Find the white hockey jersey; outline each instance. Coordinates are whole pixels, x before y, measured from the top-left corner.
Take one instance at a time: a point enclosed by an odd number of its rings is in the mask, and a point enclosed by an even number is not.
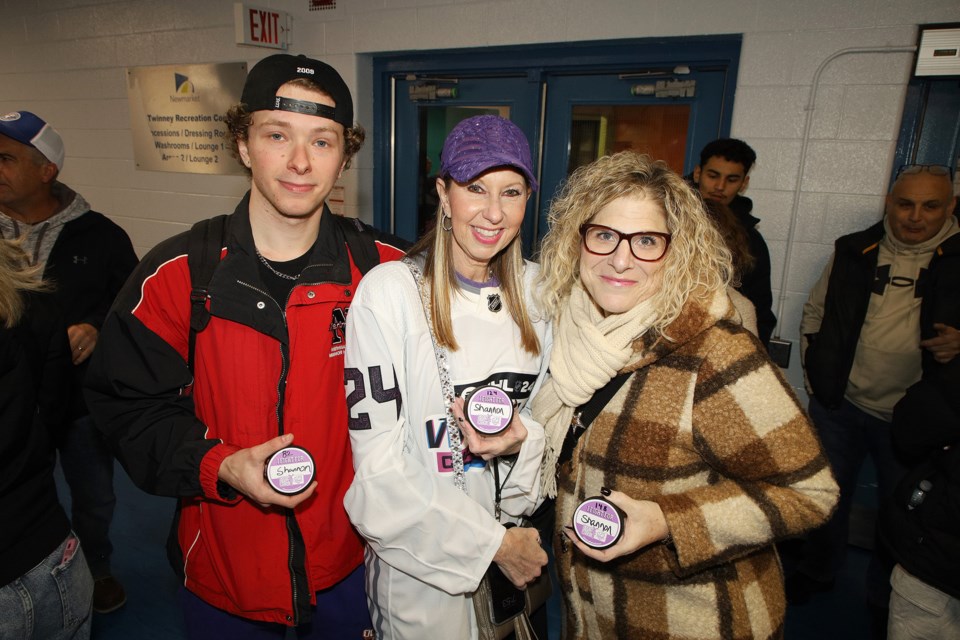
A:
[[[378,640],[477,638],[471,595],[501,544],[505,529],[494,517],[494,482],[491,464],[465,454],[466,494],[455,487],[444,405],[433,345],[415,282],[406,264],[395,262],[378,265],[361,280],[347,318],[346,387],[356,476],[343,501],[351,520],[369,544],[366,557],[368,599]],[[541,346],[541,354],[535,357],[522,349],[519,329],[506,309],[491,311],[487,298],[500,293],[499,287],[463,287],[452,301],[452,320],[459,349],[448,355],[455,392],[459,395],[477,386],[489,384],[503,388],[512,398],[529,433],[513,466],[500,461],[502,519],[514,521],[536,508],[544,434],[542,426],[531,418],[527,404],[544,377],[552,335],[529,295],[538,266],[527,262],[524,277],[527,302]]]

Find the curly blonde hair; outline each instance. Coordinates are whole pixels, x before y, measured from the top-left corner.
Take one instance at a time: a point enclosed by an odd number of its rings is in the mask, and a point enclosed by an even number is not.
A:
[[[606,205],[622,197],[639,197],[656,201],[664,214],[672,240],[659,271],[659,287],[651,299],[657,313],[651,328],[661,333],[680,313],[685,303],[692,295],[707,296],[726,288],[732,278],[732,259],[723,239],[710,219],[698,194],[663,162],[633,151],[623,151],[578,168],[567,180],[551,204],[549,215],[550,228],[540,247],[541,272],[539,278],[538,296],[542,306],[551,317],[557,318],[579,275],[581,252],[580,226],[594,218]]]

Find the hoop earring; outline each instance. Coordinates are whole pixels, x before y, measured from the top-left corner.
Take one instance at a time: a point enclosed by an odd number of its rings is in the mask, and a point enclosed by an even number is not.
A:
[[[452,216],[444,214],[441,220],[441,226],[440,224],[442,230],[448,232],[452,231]],[[449,220],[449,226],[444,226],[444,222]]]

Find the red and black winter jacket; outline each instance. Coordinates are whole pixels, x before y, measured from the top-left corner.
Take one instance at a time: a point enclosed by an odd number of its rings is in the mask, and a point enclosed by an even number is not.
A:
[[[210,323],[196,338],[194,377],[187,366],[191,285],[187,259],[187,232],[171,238],[151,250],[128,281],[104,323],[87,378],[87,401],[96,421],[134,482],[147,492],[181,498],[178,535],[186,587],[212,606],[247,618],[293,625],[308,621],[316,590],[330,587],[352,572],[362,561],[362,541],[349,522],[341,501],[353,478],[343,377],[344,323],[360,273],[350,256],[341,228],[326,207],[322,215],[318,239],[305,268],[285,303],[273,301],[261,280],[249,220],[249,193],[229,219],[223,256],[208,286]],[[314,455],[319,486],[295,511],[259,507],[216,478],[222,459],[239,449],[260,444],[282,433],[294,433],[295,443]],[[403,256],[393,238],[378,234],[376,245],[381,262]]]

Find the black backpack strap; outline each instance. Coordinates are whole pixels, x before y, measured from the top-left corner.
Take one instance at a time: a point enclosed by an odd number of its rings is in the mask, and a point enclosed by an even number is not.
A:
[[[222,249],[225,243],[228,215],[221,215],[195,223],[190,230],[188,241],[188,264],[191,281],[191,310],[188,352],[188,366],[193,372],[196,334],[205,329],[211,317],[205,306],[208,295],[208,286],[220,261]]]
[[[190,371],[194,372],[194,358],[197,333],[205,329],[211,317],[205,306],[208,295],[208,286],[221,259],[221,252],[226,240],[227,215],[221,215],[213,218],[199,221],[192,226],[188,236],[187,257],[191,283],[191,310],[188,346],[188,364]],[[182,502],[177,499],[175,511],[166,543],[166,548],[168,561],[176,574],[182,581],[185,577],[183,552],[178,541],[178,530],[182,506]]]
[[[338,222],[344,234],[353,261],[363,276],[381,261],[373,233],[358,219],[338,215],[334,215],[334,219]]]

